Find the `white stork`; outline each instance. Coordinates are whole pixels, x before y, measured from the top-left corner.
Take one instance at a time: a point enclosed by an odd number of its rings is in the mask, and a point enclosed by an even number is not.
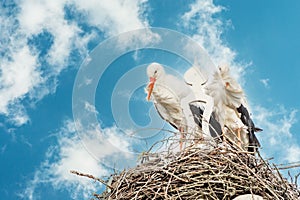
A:
[[[254,125],[245,106],[247,106],[246,99],[243,91],[240,85],[230,76],[229,69],[228,65],[224,65],[219,67],[219,71],[215,73],[213,79],[210,84],[207,85],[207,94],[214,98],[214,107],[215,117],[219,122],[223,130],[224,135],[231,139],[244,149],[246,149],[251,145],[259,146],[259,143],[257,139],[254,134],[254,130],[261,130],[254,127]],[[231,135],[232,131],[237,135]],[[252,129],[248,127],[253,126]],[[242,118],[247,118],[245,120]],[[239,113],[241,113],[241,117]],[[244,112],[247,111],[247,113]]]
[[[153,102],[160,116],[174,127],[180,131],[180,150],[182,150],[183,140],[185,138],[185,134],[188,130],[188,121],[189,116],[193,117],[189,109],[187,104],[184,104],[187,106],[183,106],[182,102],[184,98],[188,97],[191,93],[190,89],[183,80],[181,80],[174,76],[169,74],[166,74],[164,68],[160,64],[156,63],[151,63],[147,68],[147,74],[150,80],[150,81],[146,89],[148,94],[146,99],[149,101],[152,95]]]
[[[202,131],[204,138],[211,139],[211,137],[218,138],[221,133],[221,128],[219,124],[212,115],[213,110],[214,102],[213,98],[205,93],[204,85],[207,83],[208,79],[207,75],[201,71],[201,67],[199,65],[196,58],[195,58],[193,66],[185,72],[184,77],[185,81],[191,88],[194,94],[195,98],[194,102],[189,102],[189,105],[194,118],[195,123],[198,124]]]

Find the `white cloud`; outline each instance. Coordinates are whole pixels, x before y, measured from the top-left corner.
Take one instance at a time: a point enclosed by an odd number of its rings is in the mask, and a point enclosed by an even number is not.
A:
[[[224,64],[229,64],[231,68],[232,75],[237,79],[243,82],[242,76],[244,75],[246,67],[250,65],[250,63],[242,63],[236,62],[236,52],[230,48],[222,38],[222,35],[225,29],[231,26],[231,22],[229,21],[224,22],[219,18],[215,16],[225,9],[221,6],[215,5],[212,0],[198,0],[190,5],[190,9],[182,15],[181,20],[182,24],[179,25],[182,26],[188,31],[188,35],[191,31],[192,38],[196,40],[208,53],[210,57],[216,66]]]
[[[96,0],[87,1],[83,0],[79,0],[75,1],[71,1],[76,7],[80,11],[84,13],[89,23],[97,27],[104,32],[109,36],[128,31],[140,28],[147,27],[148,23],[146,19],[142,17],[146,4],[145,0],[140,1],[136,0],[123,0],[119,1],[103,0],[101,2]]]
[[[263,150],[268,157],[275,157],[277,162],[292,162],[300,160],[300,156],[294,152],[300,147],[297,143],[296,137],[291,131],[292,126],[297,122],[296,118],[297,110],[287,110],[282,106],[278,106],[277,109],[270,110],[261,106],[253,106],[253,117],[256,123],[256,126],[263,128],[263,132],[257,134],[260,140],[263,145]]]
[[[288,162],[299,162],[300,160],[300,146],[296,145],[291,145],[293,146],[288,147],[287,152],[287,158]]]
[[[38,101],[48,94],[54,92],[58,83],[57,78],[61,71],[72,64],[72,60],[71,56],[72,52],[77,51],[82,57],[86,56],[88,51],[87,47],[88,43],[99,36],[94,30],[98,29],[107,37],[114,35],[118,33],[149,26],[144,14],[146,6],[146,1],[131,0],[115,1],[101,1],[91,0],[87,1],[59,0],[48,1],[42,0],[20,0],[14,9],[8,11],[5,7],[0,7],[1,35],[0,45],[6,48],[0,50],[1,55],[0,72],[0,114],[5,115],[14,125],[19,126],[28,122],[29,118],[26,113],[22,100],[28,97],[31,102]],[[51,39],[45,46],[40,46],[30,43],[31,40],[35,41],[43,38],[43,33],[47,33]],[[150,30],[149,35],[139,39],[149,42],[152,39]],[[81,24],[95,28],[88,30],[83,28]],[[72,10],[70,18],[67,12],[68,9]],[[42,55],[41,52],[47,52]]]
[[[97,191],[97,187],[101,188],[100,185],[86,178],[77,176],[70,173],[70,170],[77,170],[84,173],[89,173],[98,176],[106,175],[107,171],[101,167],[100,163],[91,156],[82,145],[79,137],[77,136],[73,127],[74,125],[68,120],[57,136],[57,145],[49,147],[47,152],[45,161],[40,166],[38,170],[34,172],[34,177],[27,184],[25,191],[20,196],[27,199],[40,199],[38,189],[40,185],[51,185],[55,189],[65,189],[69,191],[73,199],[84,196],[86,200],[91,192]]]
[[[127,161],[133,162],[132,156],[129,152],[130,142],[120,137],[120,133],[116,127],[107,128],[102,130],[95,128],[93,131],[92,129],[86,132],[80,137],[76,132],[74,123],[68,120],[57,134],[57,144],[49,147],[45,159],[40,166],[35,172],[33,178],[27,182],[27,187],[19,196],[23,198],[34,199],[40,199],[39,195],[39,186],[44,185],[51,185],[56,190],[67,190],[73,199],[88,199],[92,193],[100,190],[103,186],[102,185],[84,177],[80,177],[70,173],[70,170],[75,170],[84,173],[91,174],[97,177],[103,178],[103,176],[107,176],[111,173],[107,167],[113,167],[111,160],[118,161],[120,163],[127,163]]]
[[[69,64],[70,60],[70,55],[73,50],[78,50],[84,57],[87,53],[87,45],[89,41],[93,39],[95,33],[84,32],[79,26],[77,21],[70,20],[66,18],[66,8],[69,4],[69,0],[65,0],[59,1],[60,0],[48,1],[40,0],[36,1],[30,0],[23,0],[19,5],[20,11],[16,16],[20,24],[19,29],[28,39],[44,32],[49,33],[53,38],[53,44],[49,47],[48,52],[44,59],[45,59],[52,69],[51,70],[51,75],[56,76]]]
[[[29,122],[30,122],[29,116],[28,116],[26,111],[23,105],[20,104],[18,100],[15,100],[13,103],[13,105],[10,104],[8,107],[8,108],[10,112],[5,115],[8,116],[10,122],[15,125],[18,126],[20,126]]]
[[[90,104],[89,102],[85,102],[85,104],[84,105],[86,110],[93,113],[98,114],[98,112],[95,107],[95,106]]]
[[[145,12],[147,8],[147,0],[123,0],[119,1],[103,0],[101,2],[96,0],[84,1],[86,0],[79,0],[75,1],[73,0],[69,2],[75,6],[76,10],[80,12],[86,21],[92,26],[94,26],[105,33],[105,35],[109,37],[122,33],[138,29],[145,28],[149,27],[148,21],[145,15]],[[148,44],[154,41],[160,39],[158,35],[153,33],[150,30],[143,33],[145,34],[133,34],[133,33],[120,37],[118,43],[119,44],[118,48],[126,48],[130,45],[135,44]]]
[[[267,77],[266,79],[262,79],[259,81],[263,84],[265,88],[269,88],[270,86],[269,85],[269,81],[270,81]]]
[[[1,155],[5,153],[7,146],[8,145],[3,145],[0,150],[0,153]]]
[[[7,40],[11,40],[11,47],[8,41],[0,42],[4,45],[8,47],[6,52],[7,56],[1,58],[0,67],[0,97],[1,95],[0,104],[0,113],[10,117],[11,120],[17,125],[22,125],[28,121],[28,117],[23,107],[19,105],[19,101],[23,99],[35,86],[39,84],[43,81],[38,66],[37,56],[33,53],[29,47],[25,45],[23,38],[18,38],[20,35],[11,34],[13,33],[6,29],[11,21],[8,19],[4,19],[4,27],[1,31],[1,36],[6,37],[11,37]],[[0,17],[2,22],[3,17]]]

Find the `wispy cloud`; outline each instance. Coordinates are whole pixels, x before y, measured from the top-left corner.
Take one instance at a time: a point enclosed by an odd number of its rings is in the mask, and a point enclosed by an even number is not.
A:
[[[270,88],[269,83],[270,80],[267,78],[265,79],[260,79],[260,81],[264,86],[266,88]]]
[[[1,60],[0,67],[1,71],[0,78],[0,94],[1,98],[0,103],[0,113],[9,116],[10,120],[17,125],[21,125],[28,121],[28,117],[26,113],[23,106],[19,104],[19,101],[35,87],[33,86],[40,84],[42,81],[41,73],[38,68],[38,62],[37,55],[33,52],[31,50],[29,46],[27,46],[26,40],[21,33],[15,32],[17,26],[15,21],[9,17],[4,15],[4,16],[0,15],[1,25],[1,33],[0,37],[3,38],[0,42],[1,46],[7,47],[1,50]]]
[[[86,178],[77,176],[70,173],[70,170],[76,170],[80,172],[91,174],[97,177],[109,176],[111,172],[109,166],[113,167],[112,160],[124,163],[128,160],[132,162],[130,152],[129,154],[130,143],[121,137],[116,127],[107,128],[102,130],[98,128],[88,130],[83,137],[83,135],[79,136],[76,131],[74,122],[67,120],[61,130],[56,134],[57,142],[55,145],[49,147],[44,159],[39,168],[35,171],[32,179],[28,181],[24,191],[20,192],[19,196],[25,199],[40,199],[39,194],[40,186],[51,185],[56,190],[67,190],[73,199],[88,199],[92,193],[103,189],[102,185]],[[103,139],[104,135],[106,139]]]
[[[292,162],[300,162],[300,146],[296,144],[292,144],[292,145],[288,147],[286,151],[287,151],[287,161],[291,163]]]
[[[71,1],[75,8],[82,13],[88,23],[99,28],[102,31],[109,36],[128,31],[149,26],[148,25],[148,21],[144,16],[144,12],[146,8],[146,0],[139,1],[135,0],[116,1],[104,0],[100,2],[98,1],[91,1],[79,0],[77,1]]]
[[[95,107],[96,106],[91,105],[89,102],[85,102],[84,106],[86,107],[83,109],[87,109],[86,110],[95,114],[98,114],[98,112]]]
[[[229,64],[232,70],[232,75],[239,80],[243,82],[242,78],[245,72],[245,69],[252,63],[248,62],[242,63],[236,61],[236,57],[237,53],[233,50],[232,50],[224,39],[222,39],[222,35],[225,30],[232,27],[230,20],[225,21],[216,16],[226,9],[221,6],[214,4],[212,0],[198,0],[190,5],[190,9],[182,15],[181,20],[182,24],[180,24],[187,32],[194,39],[202,46],[203,46],[216,66],[224,64]]]
[[[10,122],[16,126],[20,126],[28,122],[30,118],[27,114],[23,100],[26,99],[33,102],[38,101],[48,94],[54,92],[57,86],[58,82],[57,78],[61,71],[73,64],[72,53],[76,53],[78,61],[86,56],[89,50],[88,45],[91,41],[98,40],[101,35],[108,37],[123,32],[139,28],[148,27],[148,22],[144,15],[146,7],[146,1],[129,0],[121,1],[85,1],[81,0],[77,1],[61,0],[46,1],[42,0],[35,1],[31,0],[23,0],[14,5],[13,1],[8,7],[0,7],[1,37],[0,45],[6,48],[1,48],[0,53],[1,62],[0,65],[0,114],[5,115]],[[145,40],[150,39],[146,37]]]
[[[8,145],[3,145],[0,150],[0,154],[4,154],[6,150],[7,146]]]
[[[39,169],[35,171],[33,179],[28,182],[26,188],[21,197],[31,199],[39,199],[38,195],[40,186],[52,186],[56,190],[67,190],[73,199],[83,198],[87,199],[92,192],[97,191],[97,189],[101,188],[101,185],[82,177],[78,177],[70,173],[70,170],[77,170],[81,172],[90,173],[98,176],[107,175],[106,170],[101,167],[100,163],[91,156],[82,145],[78,137],[72,131],[67,128],[58,134],[58,146],[51,146],[48,150],[45,161],[40,165]]]
[[[297,109],[290,110],[286,109],[282,106],[278,106],[271,109],[257,105],[253,107],[253,117],[258,127],[261,127],[265,130],[261,133],[257,133],[257,135],[261,141],[263,145],[263,151],[266,156],[271,157],[275,157],[277,162],[291,162],[300,161],[300,157],[295,151],[300,148],[297,139],[296,141],[296,136],[292,133],[291,129],[297,121]]]

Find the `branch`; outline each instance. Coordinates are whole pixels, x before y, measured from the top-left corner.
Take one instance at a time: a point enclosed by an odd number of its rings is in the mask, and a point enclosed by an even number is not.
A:
[[[91,179],[95,180],[103,184],[107,187],[111,189],[113,189],[113,187],[109,185],[103,180],[99,178],[93,176],[93,175],[81,173],[82,172],[78,172],[74,170],[72,170],[69,172],[79,176],[87,177]]]

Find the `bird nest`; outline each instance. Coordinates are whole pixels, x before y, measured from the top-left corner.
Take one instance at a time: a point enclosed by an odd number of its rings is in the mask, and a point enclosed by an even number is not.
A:
[[[272,166],[258,155],[258,156],[223,145],[217,147],[205,149],[194,145],[184,149],[181,153],[155,154],[148,154],[148,161],[133,168],[122,172],[113,176],[113,180],[104,193],[93,195],[98,199],[217,199],[232,199],[240,195],[247,194],[254,194],[262,196],[265,199],[290,199],[292,200],[299,199],[299,192],[296,185],[289,183],[286,179],[282,177],[275,165]]]
[[[265,199],[278,199],[291,200],[300,199],[300,194],[296,184],[289,183],[287,179],[283,178],[276,166],[270,164],[265,160],[260,157],[259,153],[253,154],[228,145],[195,144],[186,148],[180,152],[169,151],[157,153],[148,153],[143,155],[143,163],[133,168],[124,171],[118,174],[113,175],[109,184],[98,178],[72,171],[77,175],[85,176],[104,183],[107,187],[106,191],[101,194],[94,194],[95,198],[100,199],[210,199],[232,199],[240,195],[247,194],[261,195]]]

